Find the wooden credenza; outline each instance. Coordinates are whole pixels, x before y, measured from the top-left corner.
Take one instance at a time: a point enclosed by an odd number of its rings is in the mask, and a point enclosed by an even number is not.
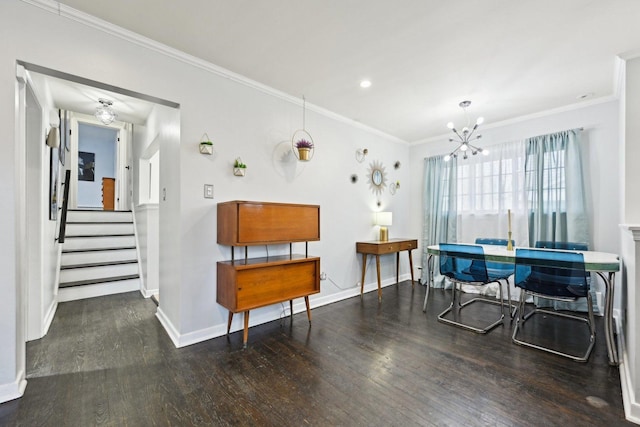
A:
[[[280,255],[272,257],[248,258],[248,246],[282,244],[300,242],[318,241],[320,238],[319,205],[309,205],[244,201],[232,201],[217,204],[217,243],[232,246],[232,260],[217,262],[217,302],[229,311],[227,334],[229,334],[234,313],[244,312],[244,322],[243,345],[246,346],[248,338],[249,310],[289,300],[292,309],[292,299],[304,297],[308,318],[311,322],[309,295],[320,292],[320,258],[301,254]],[[235,259],[235,250],[237,246],[245,247],[244,258]]]

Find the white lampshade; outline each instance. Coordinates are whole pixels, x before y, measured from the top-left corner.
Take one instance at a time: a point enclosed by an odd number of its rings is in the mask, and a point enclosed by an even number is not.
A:
[[[375,223],[376,225],[385,226],[391,226],[392,224],[392,212],[377,212],[375,215]]]

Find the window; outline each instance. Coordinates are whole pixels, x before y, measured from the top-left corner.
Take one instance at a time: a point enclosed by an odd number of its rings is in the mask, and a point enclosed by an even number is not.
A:
[[[555,150],[543,152],[541,157],[538,153],[528,155],[530,166],[527,172],[527,182],[531,183],[528,187],[528,195],[529,199],[534,206],[538,206],[542,205],[544,213],[561,212],[566,212],[566,181],[565,158],[566,152],[564,148],[559,148]],[[536,157],[543,159],[541,163],[535,161]],[[538,172],[541,168],[542,173]],[[542,200],[538,200],[541,196]]]
[[[497,154],[498,159],[486,157],[472,158],[469,162],[459,161],[457,168],[457,185],[458,213],[480,213],[489,214],[510,209],[524,209],[526,201],[524,195],[524,158],[522,146],[520,143],[520,150],[514,150],[508,149]]]

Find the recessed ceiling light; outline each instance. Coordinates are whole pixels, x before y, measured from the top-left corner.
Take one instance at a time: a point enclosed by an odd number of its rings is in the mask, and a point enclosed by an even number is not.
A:
[[[360,87],[363,88],[369,88],[371,85],[372,84],[371,81],[367,80],[362,80],[360,83]]]

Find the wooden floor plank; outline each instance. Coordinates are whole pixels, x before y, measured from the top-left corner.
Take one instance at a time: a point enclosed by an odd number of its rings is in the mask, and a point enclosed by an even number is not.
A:
[[[28,385],[23,398],[0,405],[0,425],[15,426],[48,425],[146,426],[163,425],[259,425],[263,426],[338,425],[514,426],[633,425],[624,420],[618,368],[608,366],[602,318],[597,319],[596,346],[588,363],[583,364],[510,343],[510,321],[484,336],[437,322],[436,317],[450,302],[450,291],[433,290],[426,315],[421,309],[425,288],[404,283],[384,288],[381,304],[375,292],[314,309],[312,327],[306,320],[306,312],[252,328],[248,348],[242,349],[242,331],[177,350],[155,317],[156,305],[135,292],[61,303],[47,337],[27,344]],[[568,325],[555,330],[555,342],[572,348],[580,344]]]

